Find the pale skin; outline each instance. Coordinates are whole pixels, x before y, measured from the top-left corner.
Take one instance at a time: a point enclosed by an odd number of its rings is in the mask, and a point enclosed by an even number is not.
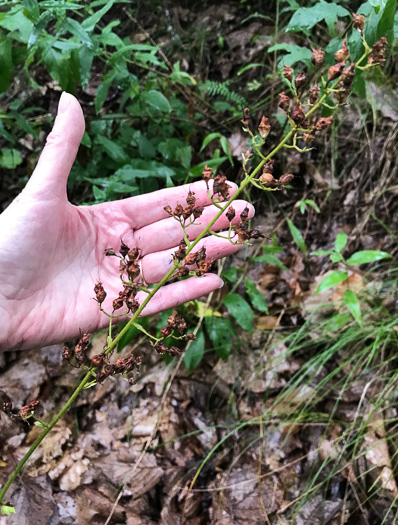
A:
[[[164,206],[169,205],[173,208],[179,203],[185,206],[188,191],[195,191],[196,205],[206,207],[198,226],[192,226],[188,231],[190,240],[195,239],[219,210],[210,202],[204,181],[197,182],[144,195],[92,206],[75,206],[68,202],[66,188],[67,180],[84,132],[84,117],[79,103],[72,95],[64,93],[61,98],[55,123],[35,170],[23,191],[0,216],[0,350],[33,348],[70,340],[85,332],[93,333],[107,326],[110,320],[99,310],[93,290],[95,283],[101,281],[108,295],[103,306],[107,311],[112,312],[111,303],[122,287],[117,269],[119,259],[104,256],[105,248],[119,250],[121,239],[131,248],[140,248],[142,273],[148,283],[158,282],[172,266],[172,254],[177,248],[182,236],[181,226],[163,210]],[[210,273],[201,278],[192,277],[186,280],[169,284],[160,289],[144,310],[144,315],[151,315],[210,293],[224,285],[220,277]],[[208,258],[221,258],[238,251],[240,247],[213,235],[200,240],[194,252],[205,246]],[[250,217],[254,214],[253,206],[238,199],[234,204],[237,222],[241,211],[248,205]],[[213,226],[214,231],[228,228],[229,222],[223,215]],[[236,186],[230,182],[230,195],[236,191]],[[138,299],[143,300],[146,292],[139,292]]]

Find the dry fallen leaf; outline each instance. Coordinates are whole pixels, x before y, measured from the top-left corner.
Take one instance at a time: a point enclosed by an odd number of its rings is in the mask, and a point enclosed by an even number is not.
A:
[[[257,319],[256,325],[256,329],[259,330],[269,330],[274,328],[278,326],[278,317],[274,316],[262,316]]]

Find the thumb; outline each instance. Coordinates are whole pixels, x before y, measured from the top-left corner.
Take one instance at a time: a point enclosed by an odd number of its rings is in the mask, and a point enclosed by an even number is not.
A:
[[[59,102],[57,114],[52,131],[47,138],[46,144],[42,152],[37,165],[26,187],[26,191],[31,192],[44,198],[47,196],[51,198],[55,196],[60,197],[66,197],[66,185],[69,174],[76,157],[77,152],[84,133],[85,126],[83,113],[80,105],[76,98],[69,93],[63,92]]]

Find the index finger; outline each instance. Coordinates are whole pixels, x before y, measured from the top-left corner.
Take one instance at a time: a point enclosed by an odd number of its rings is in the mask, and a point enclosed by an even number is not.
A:
[[[131,217],[135,229],[145,226],[166,218],[170,216],[164,209],[165,205],[170,205],[173,209],[178,204],[186,207],[186,199],[190,191],[194,192],[196,200],[195,206],[199,207],[212,205],[211,200],[208,195],[205,180],[195,182],[176,187],[168,188],[156,191],[145,195],[128,198],[114,203],[121,207],[123,212],[127,217]],[[236,184],[230,181],[226,181],[229,186],[229,196],[235,194],[238,188]],[[212,179],[209,183],[210,194],[212,194],[213,182]]]

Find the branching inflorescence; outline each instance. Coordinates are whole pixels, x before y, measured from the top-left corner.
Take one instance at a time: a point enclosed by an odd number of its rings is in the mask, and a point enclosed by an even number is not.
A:
[[[127,376],[139,368],[142,359],[132,354],[111,360],[114,349],[132,325],[144,333],[157,353],[176,356],[181,354],[180,348],[166,344],[166,339],[183,340],[195,340],[195,335],[186,333],[187,325],[180,313],[174,311],[160,332],[160,337],[153,336],[136,321],[150,301],[161,287],[172,280],[194,276],[201,279],[211,268],[215,260],[207,257],[205,246],[196,251],[197,244],[207,235],[219,236],[234,244],[244,244],[264,236],[258,229],[250,227],[248,207],[241,212],[238,220],[232,203],[250,183],[263,191],[279,191],[285,189],[295,177],[289,173],[274,178],[274,156],[284,148],[294,149],[300,152],[307,152],[318,134],[328,129],[333,121],[333,116],[321,116],[323,107],[331,110],[345,104],[353,86],[356,70],[364,70],[384,63],[387,40],[383,37],[370,48],[363,35],[365,20],[363,15],[354,14],[353,27],[361,33],[365,54],[355,63],[347,64],[350,54],[346,39],[335,55],[336,63],[326,70],[324,65],[325,53],[322,49],[313,49],[312,62],[315,68],[310,79],[302,72],[295,73],[289,65],[283,68],[283,80],[290,92],[280,92],[278,105],[286,114],[288,128],[279,143],[266,154],[262,151],[271,130],[269,119],[263,115],[255,134],[253,121],[248,108],[243,109],[242,123],[244,131],[250,135],[252,146],[242,155],[244,177],[239,187],[231,197],[225,176],[206,166],[202,174],[209,198],[218,211],[195,239],[189,239],[187,227],[198,224],[205,208],[197,206],[194,192],[188,192],[185,206],[178,204],[173,210],[171,206],[163,207],[166,213],[180,223],[182,237],[177,249],[172,255],[172,267],[159,283],[151,288],[145,281],[141,271],[139,250],[128,246],[122,241],[117,253],[114,248],[108,248],[103,256],[119,258],[120,292],[112,301],[112,312],[106,312],[103,307],[107,293],[101,281],[94,285],[94,294],[100,310],[109,317],[109,335],[102,353],[89,358],[88,353],[90,334],[84,334],[73,350],[64,344],[63,355],[72,365],[85,369],[86,374],[67,402],[49,423],[36,421],[44,430],[14,470],[0,494],[0,502],[6,506],[5,495],[9,487],[35,450],[72,404],[81,391],[117,374]],[[222,236],[211,229],[223,213],[229,221],[228,231]],[[39,402],[33,401],[21,409],[18,417],[24,419],[32,418]],[[129,320],[124,328],[114,337],[112,331],[114,319]],[[138,292],[144,292],[144,298],[140,303],[137,297]],[[259,159],[257,166],[251,166],[256,154]],[[2,409],[10,415],[12,407],[8,406]],[[129,382],[134,382],[134,377],[129,377]]]

